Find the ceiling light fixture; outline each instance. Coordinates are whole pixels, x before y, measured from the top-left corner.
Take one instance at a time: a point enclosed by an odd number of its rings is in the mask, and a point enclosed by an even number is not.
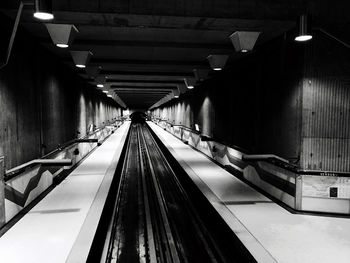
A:
[[[97,76],[95,80],[97,84],[97,87],[102,88],[104,87],[104,84],[106,84],[106,79],[104,75],[99,75],[101,76]]]
[[[56,44],[57,47],[62,48],[67,48],[70,46],[66,44]]]
[[[310,23],[308,23],[308,16],[304,14],[299,17],[298,26],[299,29],[298,36],[295,37],[295,41],[301,42],[311,40],[312,38],[312,36],[310,32]]]
[[[53,42],[57,47],[64,48],[68,48],[73,42],[76,36],[79,32],[77,28],[73,25],[67,24],[45,24],[48,31]]]
[[[207,58],[207,59],[209,63],[211,68],[216,71],[221,71],[225,66],[229,56],[227,55],[209,55]]]
[[[184,79],[185,81],[185,83],[188,89],[193,89],[196,83],[196,80],[192,78],[188,78]]]
[[[52,12],[52,0],[35,0],[35,10],[34,17],[40,20],[51,20],[55,17],[54,16]]]
[[[104,91],[102,92],[107,94],[109,92],[106,90],[102,90]]]
[[[89,61],[92,55],[93,55],[92,52],[88,51],[70,51],[71,55],[76,66],[76,67],[81,68],[85,68]]]
[[[110,95],[106,95],[111,98],[114,96]]]
[[[245,53],[249,51],[254,50],[253,49],[258,38],[260,34],[260,32],[245,31],[237,31],[230,35],[230,37],[231,41],[236,51],[237,52],[241,52]]]

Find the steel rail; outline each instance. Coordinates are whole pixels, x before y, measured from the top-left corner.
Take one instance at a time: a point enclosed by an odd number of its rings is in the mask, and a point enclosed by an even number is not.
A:
[[[176,244],[175,240],[172,233],[169,221],[167,215],[164,198],[158,182],[156,176],[157,178],[154,168],[147,144],[143,133],[140,134],[142,134],[141,138],[145,146],[145,150],[146,156],[150,170],[151,177],[153,185],[156,194],[159,210],[160,208],[161,215],[163,222],[163,227],[164,227],[167,239],[167,243],[169,247],[170,251],[171,258],[173,263],[179,263],[181,262],[177,251]]]

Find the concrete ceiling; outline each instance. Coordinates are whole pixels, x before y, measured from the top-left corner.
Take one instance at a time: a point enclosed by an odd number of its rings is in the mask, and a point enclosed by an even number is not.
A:
[[[72,45],[71,50],[90,50],[94,54],[89,65],[95,65],[102,66],[101,75],[105,75],[111,93],[116,92],[129,108],[147,109],[168,94],[180,84],[184,82],[184,78],[194,78],[193,69],[209,69],[206,57],[211,54],[226,54],[230,55],[228,63],[232,63],[235,59],[245,55],[235,53],[228,36],[237,30],[258,31],[262,32],[257,42],[257,48],[262,44],[294,28],[297,17],[301,14],[307,12],[313,14],[313,22],[319,27],[329,26],[329,20],[339,29],[339,24],[349,25],[349,17],[339,17],[344,6],[350,6],[346,1],[342,0],[340,5],[329,7],[329,1],[283,0],[274,1],[240,0],[145,0],[141,1],[131,0],[122,1],[108,0],[52,0],[55,18],[53,23],[74,24],[80,32]],[[21,20],[21,26],[34,35],[43,46],[58,56],[69,66],[89,82],[94,83],[86,74],[84,70],[76,69],[68,51],[54,47],[44,24],[32,18],[33,7],[26,7]],[[0,6],[2,12],[11,17],[15,16],[18,1],[10,0],[2,0]]]

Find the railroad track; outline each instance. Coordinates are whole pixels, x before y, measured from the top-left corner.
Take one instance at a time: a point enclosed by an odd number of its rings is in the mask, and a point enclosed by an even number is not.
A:
[[[225,262],[214,242],[195,210],[191,202],[172,169],[153,137],[146,124],[132,124],[121,176],[118,188],[118,192],[101,262],[139,262],[150,263],[167,262],[171,263],[188,262]]]

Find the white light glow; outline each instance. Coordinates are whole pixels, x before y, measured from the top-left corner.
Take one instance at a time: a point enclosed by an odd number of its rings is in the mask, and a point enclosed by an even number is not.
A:
[[[66,44],[56,44],[57,47],[62,48],[67,48],[70,46]]]
[[[105,86],[102,84],[97,84],[98,89],[99,88],[103,88]]]
[[[221,71],[223,69],[221,68],[213,68],[214,71]]]
[[[81,68],[85,68],[86,66],[87,65],[77,64],[76,67]]]
[[[106,90],[102,90],[104,91],[102,92],[107,94],[109,92]]]
[[[112,98],[112,95],[107,95],[107,96]]]
[[[177,95],[173,96],[176,98],[179,98],[179,96]]]
[[[200,130],[199,125],[197,124],[195,124],[195,130],[199,132]]]
[[[241,52],[243,53],[247,53],[249,51],[245,49],[242,49]]]
[[[193,89],[195,87],[193,86],[188,86],[188,89]]]
[[[34,15],[35,18],[42,20],[52,20],[54,17],[54,15],[50,13],[42,12],[35,12]]]
[[[299,42],[311,40],[312,38],[312,36],[310,35],[301,35],[296,37],[295,36],[295,41],[299,41]]]

